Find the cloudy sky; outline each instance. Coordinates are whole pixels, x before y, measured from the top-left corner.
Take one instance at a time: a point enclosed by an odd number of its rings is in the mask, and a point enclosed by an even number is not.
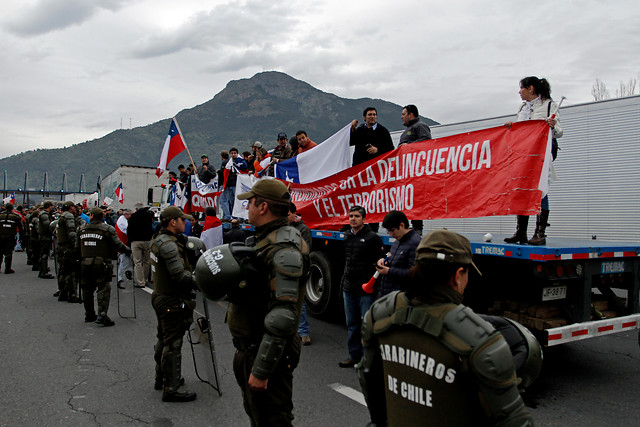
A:
[[[550,79],[553,97],[567,96],[566,105],[592,101],[591,88],[597,77],[606,84],[613,96],[621,81],[640,77],[640,4],[637,0],[601,1],[434,0],[410,1],[367,0],[359,1],[317,0],[313,2],[270,0],[178,0],[12,0],[4,2],[0,25],[0,86],[3,100],[0,110],[4,131],[0,146],[0,158],[31,149],[62,147],[98,138],[116,129],[143,126],[208,101],[231,80],[246,78],[265,70],[280,70],[317,88],[347,98],[369,97],[418,106],[421,114],[445,124],[513,113],[519,105],[518,79],[530,74]],[[402,128],[398,112],[398,123],[384,123],[393,131]]]

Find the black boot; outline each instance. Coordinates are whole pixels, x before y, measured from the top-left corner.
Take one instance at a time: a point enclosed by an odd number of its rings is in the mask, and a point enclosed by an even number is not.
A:
[[[527,229],[529,220],[529,216],[519,215],[517,217],[517,227],[515,232],[513,236],[504,239],[505,242],[513,244],[514,243],[524,244],[527,243]]]
[[[162,357],[162,369],[164,376],[164,385],[162,401],[167,402],[187,402],[195,400],[197,396],[196,393],[186,391],[180,389],[181,385],[181,340],[178,340],[163,348]]]
[[[546,227],[550,225],[547,223],[549,214],[549,210],[542,209],[540,214],[537,215],[536,228],[534,235],[528,242],[530,245],[534,245],[539,246],[546,245],[546,235],[545,233]]]
[[[5,256],[4,263],[5,261],[5,274],[12,274],[16,272],[11,268],[12,264],[12,255],[7,255],[9,256]]]

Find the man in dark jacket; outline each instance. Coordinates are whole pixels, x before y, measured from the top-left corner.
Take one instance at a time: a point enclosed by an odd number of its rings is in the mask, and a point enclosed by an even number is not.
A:
[[[342,286],[348,335],[348,343],[349,357],[338,363],[340,367],[353,367],[363,356],[360,331],[362,318],[374,301],[374,294],[366,294],[361,287],[370,280],[376,271],[375,267],[377,260],[383,256],[383,243],[380,237],[372,231],[370,227],[364,223],[366,212],[362,206],[352,206],[349,210],[349,224],[351,228],[345,232],[344,242],[345,258],[345,267],[342,282]]]
[[[135,204],[136,212],[131,215],[128,223],[127,234],[132,252],[132,256],[134,264],[134,286],[141,288],[145,287],[150,274],[150,243],[153,233],[153,227],[154,215],[149,209],[149,207],[145,207],[139,202]]]
[[[405,291],[409,280],[409,270],[415,263],[416,249],[420,242],[420,236],[409,228],[409,222],[406,216],[403,212],[394,210],[388,213],[383,220],[383,226],[395,241],[390,250],[390,254],[388,258],[380,258],[377,263],[376,267],[381,277],[380,286],[378,297],[379,298],[393,291],[400,290]]]
[[[216,171],[214,167],[210,164],[207,155],[204,154],[201,156],[202,164],[197,171],[199,180],[206,184],[210,182],[214,178],[216,177]]]
[[[358,127],[358,120],[353,120],[350,141],[350,145],[355,147],[353,158],[353,166],[357,165],[379,156],[394,149],[392,139],[388,130],[377,122],[377,110],[373,107],[367,107],[363,113],[364,123]]]

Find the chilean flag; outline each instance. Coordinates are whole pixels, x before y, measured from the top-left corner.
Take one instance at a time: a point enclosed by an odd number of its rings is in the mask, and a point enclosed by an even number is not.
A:
[[[116,197],[117,195],[118,201],[118,202],[122,204],[124,199],[123,190],[123,185],[121,182],[116,189],[115,192]]]
[[[349,147],[351,123],[349,123],[336,133],[312,149],[299,154],[292,158],[277,163],[275,169],[275,177],[281,180],[291,182],[304,184],[313,182],[330,176],[349,168],[350,164],[350,145]]]
[[[3,203],[10,203],[13,205],[15,205],[15,192],[12,192],[9,197],[3,199]]]
[[[184,150],[185,150],[185,145],[177,126],[176,118],[172,118],[171,124],[169,132],[164,144],[160,160],[156,172],[156,174],[159,178],[165,170],[167,166],[173,158]]]

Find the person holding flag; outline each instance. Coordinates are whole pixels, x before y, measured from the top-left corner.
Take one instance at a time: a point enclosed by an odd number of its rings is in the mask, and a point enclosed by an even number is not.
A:
[[[248,172],[248,168],[247,164],[243,158],[239,157],[238,148],[232,147],[229,151],[230,158],[225,167],[224,171],[224,188],[220,197],[220,202],[223,213],[223,221],[229,221],[232,219],[232,215],[235,199],[235,190],[237,179],[237,173],[244,174]]]

